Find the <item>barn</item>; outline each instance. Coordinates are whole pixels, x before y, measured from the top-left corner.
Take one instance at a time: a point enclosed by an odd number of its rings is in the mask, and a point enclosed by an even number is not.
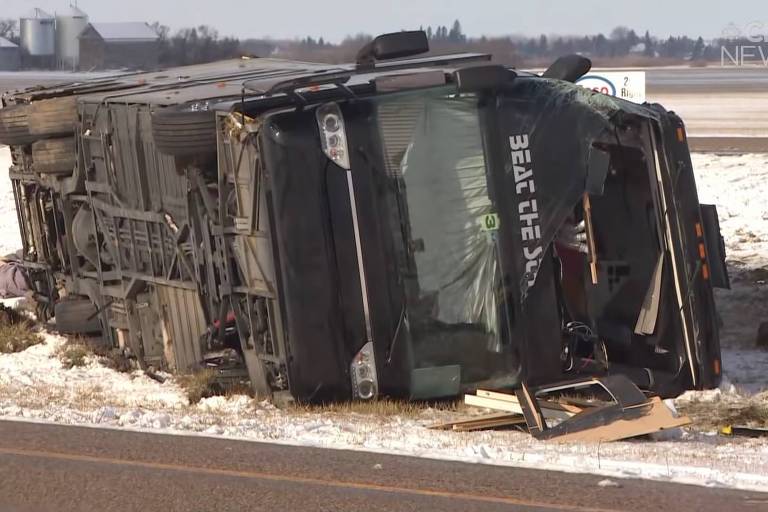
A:
[[[79,68],[84,71],[100,69],[133,69],[150,70],[156,68],[158,64],[159,44],[159,37],[156,33],[148,24],[141,22],[125,22],[121,23],[90,23],[79,36],[80,54]]]
[[[4,38],[0,37],[0,71],[14,71],[20,69],[20,49],[18,45]]]

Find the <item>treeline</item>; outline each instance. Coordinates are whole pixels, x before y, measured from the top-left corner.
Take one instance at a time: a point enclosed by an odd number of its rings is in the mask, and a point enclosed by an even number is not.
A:
[[[422,27],[429,37],[432,53],[436,54],[454,51],[471,51],[492,53],[496,61],[517,66],[543,64],[565,54],[578,53],[592,58],[597,65],[617,65],[698,62],[716,61],[720,59],[722,41],[706,42],[701,37],[693,38],[686,36],[659,38],[653,36],[647,31],[642,35],[625,27],[617,27],[608,35],[600,34],[588,36],[547,36],[527,37],[515,36],[471,38],[464,34],[461,24],[457,19],[452,26]],[[273,49],[285,57],[336,63],[354,59],[355,50],[372,38],[366,35],[357,35],[335,45],[309,37],[298,41],[273,42]]]
[[[613,66],[667,64],[689,62],[703,64],[721,59],[721,46],[733,42],[720,40],[705,42],[702,37],[693,38],[686,36],[658,38],[647,32],[640,34],[626,27],[617,27],[607,35],[602,34],[582,36],[552,36],[542,35],[535,37],[508,36],[500,37],[468,37],[464,32],[460,21],[456,20],[451,26],[422,27],[429,37],[432,54],[455,52],[476,52],[491,53],[497,62],[518,66],[534,66],[543,65],[564,54],[578,53],[592,58],[596,65]],[[152,26],[159,36],[159,62],[163,67],[201,63],[246,55],[265,57],[272,56],[289,59],[334,63],[353,61],[358,49],[372,39],[371,35],[361,34],[348,37],[340,43],[330,43],[322,37],[306,37],[298,40],[240,39],[229,37],[222,37],[216,29],[204,25],[171,32],[170,27],[155,22]],[[11,19],[0,19],[0,36],[18,43],[18,22]]]
[[[544,65],[565,54],[578,53],[592,58],[596,65],[646,65],[671,63],[719,61],[721,40],[707,43],[701,37],[693,38],[687,36],[658,38],[649,33],[639,34],[627,27],[617,27],[607,35],[600,34],[588,36],[485,37],[473,38],[466,35],[458,19],[451,26],[421,27],[430,39],[431,54],[468,51],[490,53],[497,62],[518,66],[531,66]],[[172,34],[169,27],[154,22],[153,27],[160,37],[159,62],[163,67],[201,63],[246,55],[333,63],[352,62],[358,50],[373,37],[367,34],[359,34],[348,37],[339,43],[332,43],[323,38],[309,36],[299,40],[240,39],[229,37],[221,37],[217,30],[206,25],[178,30]]]
[[[19,43],[18,20],[14,19],[7,18],[3,19],[0,19],[0,37],[7,39],[16,44],[20,44]]]
[[[241,40],[231,37],[221,37],[217,30],[205,25],[191,28],[184,28],[171,35],[170,28],[157,22],[151,25],[159,37],[159,53],[158,60],[161,66],[177,66],[204,63],[241,56]]]

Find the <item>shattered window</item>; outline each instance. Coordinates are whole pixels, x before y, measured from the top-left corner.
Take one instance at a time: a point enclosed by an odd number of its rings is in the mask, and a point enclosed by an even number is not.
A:
[[[411,267],[406,288],[407,316],[417,368],[460,365],[462,382],[472,382],[493,374],[493,368],[502,363],[498,355],[504,348],[503,338],[508,331],[501,326],[506,320],[503,290],[501,286],[496,235],[498,220],[488,191],[487,170],[476,98],[472,96],[456,97],[432,92],[401,95],[395,98],[379,100],[379,119],[388,174],[400,184],[400,234],[405,237]]]

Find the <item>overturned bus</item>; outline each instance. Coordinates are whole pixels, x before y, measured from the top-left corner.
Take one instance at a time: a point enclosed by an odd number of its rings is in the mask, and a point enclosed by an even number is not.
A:
[[[134,355],[141,366],[184,372],[207,366],[227,377],[245,371],[256,393],[316,401],[387,396],[421,399],[451,396],[474,388],[508,388],[592,375],[624,374],[644,389],[666,396],[717,385],[722,371],[712,286],[728,286],[715,207],[699,204],[684,126],[679,117],[657,105],[636,105],[573,85],[590,67],[586,58],[561,58],[542,77],[492,64],[488,55],[468,54],[417,58],[429,49],[423,32],[383,35],[362,49],[355,64],[335,66],[266,59],[244,59],[147,73],[131,74],[5,94],[0,112],[0,142],[12,146],[11,174],[23,244],[23,258],[41,317],[52,318],[63,332],[100,332],[106,341]]]

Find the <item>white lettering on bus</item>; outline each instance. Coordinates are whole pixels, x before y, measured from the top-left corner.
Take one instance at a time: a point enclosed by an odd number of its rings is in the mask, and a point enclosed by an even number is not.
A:
[[[543,249],[541,245],[541,233],[540,218],[537,200],[535,196],[536,190],[531,153],[528,133],[509,137],[512,164],[515,183],[515,190],[518,197],[518,209],[523,247],[523,255],[526,261],[525,269],[529,287],[534,284],[536,273],[540,265]]]

